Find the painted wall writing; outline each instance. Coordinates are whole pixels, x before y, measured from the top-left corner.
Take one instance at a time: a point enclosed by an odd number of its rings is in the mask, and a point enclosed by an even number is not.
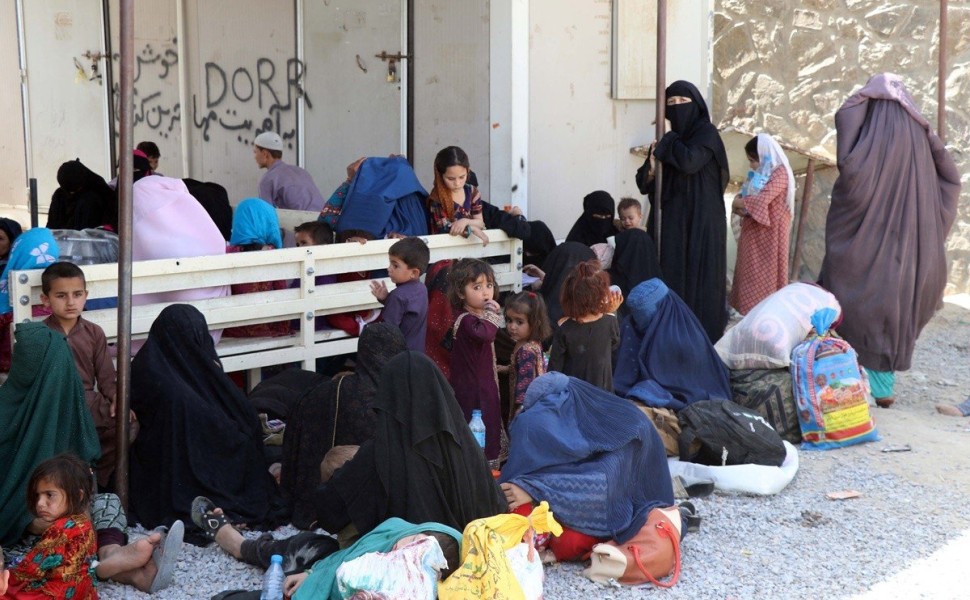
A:
[[[271,58],[257,58],[254,69],[241,66],[231,70],[215,62],[206,62],[204,68],[204,108],[200,108],[200,102],[196,95],[192,96],[193,125],[202,131],[204,140],[209,141],[209,128],[214,125],[231,132],[238,132],[236,140],[247,146],[255,136],[264,131],[277,131],[292,150],[296,132],[294,127],[285,132],[281,130],[281,114],[293,110],[295,97],[302,96],[308,109],[312,109],[312,103],[300,84],[305,71],[303,62],[295,58],[287,59],[282,73],[278,74],[276,63]],[[238,106],[254,104],[261,111],[266,111],[262,119],[240,119]]]
[[[287,59],[281,66],[271,58],[260,57],[252,66],[227,65],[212,61],[204,63],[201,90],[191,92],[191,126],[200,131],[202,142],[210,142],[212,129],[220,129],[233,135],[241,145],[250,145],[254,137],[265,130],[277,131],[292,150],[296,132],[295,125],[285,130],[282,115],[295,109],[295,98],[303,97],[307,107],[312,109],[312,104],[301,84],[305,71],[304,63],[296,58]],[[147,42],[138,53],[134,77],[134,125],[138,139],[178,137],[182,110],[179,99],[178,78],[179,57],[175,38],[157,47]],[[116,122],[118,117],[118,83],[114,87],[114,95]]]

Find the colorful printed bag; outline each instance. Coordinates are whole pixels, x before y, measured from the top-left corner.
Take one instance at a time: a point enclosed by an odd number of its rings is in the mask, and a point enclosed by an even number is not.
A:
[[[829,449],[878,440],[879,437],[869,411],[869,385],[856,353],[848,343],[828,330],[836,315],[833,309],[821,309],[812,316],[814,330],[806,341],[796,346],[792,353],[791,368],[793,390],[803,442],[802,449]]]

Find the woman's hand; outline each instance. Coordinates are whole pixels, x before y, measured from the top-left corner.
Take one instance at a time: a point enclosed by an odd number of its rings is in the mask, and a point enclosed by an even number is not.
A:
[[[545,276],[545,272],[537,266],[532,264],[525,264],[522,269],[523,273],[538,279],[538,281],[532,283],[531,286],[534,291],[540,289]]]
[[[521,488],[513,483],[502,483],[501,487],[509,506],[510,511],[514,510],[520,506],[527,504],[531,504],[533,500],[532,497]]]
[[[302,585],[310,573],[307,572],[287,576],[284,581],[284,591],[285,597],[289,598],[293,596],[301,585]]]

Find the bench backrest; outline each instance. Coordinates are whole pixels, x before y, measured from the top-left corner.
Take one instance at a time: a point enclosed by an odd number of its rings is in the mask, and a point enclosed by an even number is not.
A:
[[[381,306],[370,292],[369,281],[315,285],[318,276],[387,269],[388,249],[396,240],[377,240],[362,245],[357,243],[238,253],[216,256],[140,261],[132,265],[132,294],[158,293],[206,287],[279,280],[299,280],[300,286],[287,289],[190,302],[204,314],[211,329],[295,319],[301,323],[299,332],[288,337],[223,340],[217,347],[227,372],[300,361],[304,367],[313,371],[315,358],[355,351],[357,340],[337,331],[315,332],[314,316],[375,308]],[[434,235],[423,238],[428,243],[432,262],[444,259],[506,257],[493,265],[500,290],[521,290],[522,242],[498,230],[488,230],[489,243],[486,247],[476,238]],[[32,307],[41,304],[41,270],[15,272],[11,274],[10,293],[14,323],[32,320]],[[90,300],[116,297],[118,288],[118,264],[83,265]],[[168,303],[132,306],[132,339],[145,338],[157,315]],[[85,311],[85,318],[101,326],[111,343],[116,339],[118,311],[114,308]],[[394,285],[384,278],[390,289]]]

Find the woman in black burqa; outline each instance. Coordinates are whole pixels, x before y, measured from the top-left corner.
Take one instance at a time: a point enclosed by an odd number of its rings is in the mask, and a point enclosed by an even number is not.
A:
[[[336,471],[329,482],[318,487],[316,494],[318,526],[335,533],[352,523],[360,534],[365,534],[389,517],[398,517],[414,523],[436,522],[461,530],[473,520],[507,512],[507,505],[487,466],[483,452],[471,434],[449,384],[434,363],[423,354],[411,351],[399,354],[388,362],[381,374],[373,406],[377,414],[375,438],[362,444],[354,458]]]
[[[165,308],[152,325],[146,342],[132,362],[132,408],[139,416],[141,428],[130,454],[130,495],[132,506],[142,525],[149,528],[178,519],[189,521],[189,511],[194,498],[201,495],[211,498],[234,520],[260,526],[275,525],[281,505],[273,480],[266,468],[262,450],[262,429],[254,407],[243,393],[223,371],[204,317],[195,307],[176,303]]]
[[[374,437],[376,416],[372,408],[380,373],[389,360],[407,349],[404,337],[398,327],[385,323],[375,323],[366,327],[359,337],[355,374],[338,375],[315,391],[303,395],[292,408],[288,416],[283,445],[283,457],[280,483],[282,491],[292,510],[291,522],[298,528],[309,529],[316,517],[313,501],[314,491],[321,481],[320,464],[327,452],[334,446],[351,445],[357,446]]]
[[[58,189],[53,193],[48,214],[47,229],[62,229],[79,230],[107,225],[117,231],[117,196],[115,191],[109,187],[106,181],[83,164],[78,158],[64,163],[60,166],[57,173]]]
[[[663,163],[663,174],[660,266],[663,280],[669,288],[682,298],[698,318],[712,343],[721,337],[727,322],[726,299],[726,214],[723,194],[730,177],[725,149],[716,128],[711,122],[706,103],[696,87],[687,81],[676,81],[666,89],[667,106],[664,113],[672,128],[655,145],[651,155]],[[636,181],[641,192],[653,198],[655,190],[653,160],[649,158],[636,173]],[[654,232],[655,211],[650,211],[647,231]]]

